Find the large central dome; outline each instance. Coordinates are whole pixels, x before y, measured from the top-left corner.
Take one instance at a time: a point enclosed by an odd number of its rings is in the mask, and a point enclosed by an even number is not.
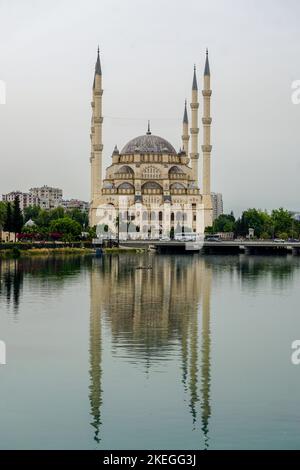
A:
[[[121,152],[121,154],[133,154],[137,152],[144,153],[159,153],[176,154],[174,147],[166,140],[158,136],[153,135],[149,133],[145,135],[139,136],[129,141],[124,147]]]

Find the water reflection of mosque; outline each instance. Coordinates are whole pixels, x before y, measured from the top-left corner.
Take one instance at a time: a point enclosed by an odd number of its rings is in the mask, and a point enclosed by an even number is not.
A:
[[[148,271],[134,269],[137,263],[143,262],[141,257],[122,255],[97,259],[74,257],[23,258],[16,260],[0,260],[0,313],[4,312],[17,314],[22,304],[24,293],[36,292],[37,284],[43,290],[47,289],[55,295],[62,289],[69,276],[76,277],[86,268],[90,276],[90,402],[95,441],[99,441],[101,437],[102,373],[102,333],[103,325],[108,326],[110,330],[115,354],[121,354],[129,361],[136,360],[143,361],[148,369],[160,359],[166,364],[172,354],[172,345],[176,345],[176,352],[180,349],[181,377],[187,398],[194,428],[199,424],[199,417],[206,448],[209,444],[210,395],[210,297],[212,276],[217,283],[225,269],[232,276],[241,280],[241,284],[254,289],[261,279],[270,278],[276,289],[283,289],[291,279],[295,270],[299,269],[298,259],[294,257],[287,262],[285,258],[255,257],[210,257],[204,258],[197,256],[167,257],[156,256],[152,257],[153,269]]]
[[[192,425],[195,429],[200,415],[201,427],[206,449],[209,445],[210,391],[210,316],[211,268],[207,266],[203,258],[193,256],[181,257],[161,257],[155,256],[151,258],[152,270],[135,270],[136,263],[140,262],[140,258],[119,256],[96,260],[91,270],[90,350],[90,395],[91,413],[93,418],[94,438],[98,443],[101,438],[102,373],[101,354],[101,339],[103,324],[109,324],[111,331],[113,348],[116,355],[121,348],[122,357],[127,360],[144,361],[147,368],[157,361],[168,360],[168,355],[172,353],[174,344],[180,349],[182,383],[188,398],[189,408],[192,418]]]

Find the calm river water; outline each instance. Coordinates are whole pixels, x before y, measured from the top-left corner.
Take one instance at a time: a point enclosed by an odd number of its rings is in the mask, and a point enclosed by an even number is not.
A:
[[[6,343],[7,365],[0,365],[0,449],[6,449],[218,449],[300,449],[300,367],[291,364],[291,343],[300,337],[300,259],[296,257],[188,256],[124,255],[103,256],[103,259],[74,257],[32,258],[0,262],[0,339]],[[138,265],[153,266],[148,270],[135,270]]]

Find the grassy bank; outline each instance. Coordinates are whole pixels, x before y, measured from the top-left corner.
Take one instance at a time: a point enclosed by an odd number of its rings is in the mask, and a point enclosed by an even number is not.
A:
[[[13,248],[4,250],[0,250],[0,259],[7,259],[23,257],[47,256],[64,255],[80,255],[95,254],[95,250],[90,248],[76,248],[72,247],[56,248],[35,248],[23,250],[18,247]],[[141,248],[130,248],[124,247],[120,248],[115,247],[111,248],[104,248],[104,254],[134,253],[138,254],[140,253],[144,253],[148,250]]]
[[[129,253],[133,254],[135,253],[139,254],[147,252],[147,249],[143,248],[122,247],[118,248],[119,247],[114,247],[112,248],[106,248],[104,249],[104,253],[109,254]]]
[[[65,255],[70,255],[68,254],[77,255],[90,254],[94,253],[94,250],[86,248],[75,248],[67,247],[50,249],[52,248],[36,248],[23,250],[16,247],[17,248],[8,249],[4,250],[0,250],[0,258],[16,258],[21,257],[42,256]]]

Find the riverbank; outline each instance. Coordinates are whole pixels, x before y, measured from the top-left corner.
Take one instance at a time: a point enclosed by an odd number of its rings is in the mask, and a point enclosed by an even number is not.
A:
[[[114,247],[112,248],[104,248],[104,253],[111,254],[125,253],[136,254],[146,253],[148,250],[145,248],[141,248],[123,247]]]
[[[89,248],[70,247],[56,248],[41,248],[21,249],[15,246],[15,247],[3,250],[0,250],[0,259],[7,259],[25,257],[47,256],[68,255],[95,255],[95,249]],[[114,247],[112,248],[106,248],[103,250],[104,254],[114,254],[125,253],[138,254],[145,253],[147,250],[139,248],[123,247],[118,248]]]
[[[23,250],[16,247],[10,249],[4,250],[0,250],[0,258],[4,259],[9,258],[29,257],[34,256],[45,256],[77,254],[77,255],[90,254],[94,253],[94,249],[84,248],[74,248],[70,247],[58,248],[35,248]]]

